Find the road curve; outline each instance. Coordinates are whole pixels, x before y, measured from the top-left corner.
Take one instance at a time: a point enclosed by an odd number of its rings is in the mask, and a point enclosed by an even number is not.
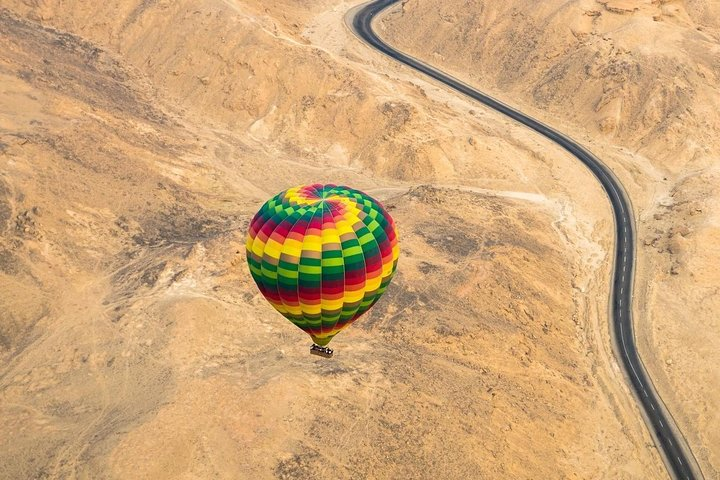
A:
[[[612,207],[616,228],[610,311],[614,335],[615,351],[644,413],[645,420],[657,444],[661,449],[668,472],[676,479],[691,480],[702,478],[702,474],[678,430],[666,412],[639,357],[635,344],[632,322],[632,291],[634,272],[635,234],[632,210],[626,194],[620,183],[606,166],[590,152],[567,136],[505,104],[430,66],[393,48],[378,37],[372,28],[373,19],[382,11],[400,0],[377,0],[364,5],[356,11],[351,19],[351,27],[356,35],[371,46],[390,57],[428,76],[450,88],[483,104],[507,116],[544,136],[562,147],[584,164],[597,178],[609,198]]]

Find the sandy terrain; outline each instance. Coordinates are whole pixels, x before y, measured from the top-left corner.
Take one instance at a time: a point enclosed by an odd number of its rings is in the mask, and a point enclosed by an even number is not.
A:
[[[521,128],[442,89],[366,49],[344,28],[343,16],[353,3],[292,1],[122,1],[93,4],[74,0],[33,2],[10,0],[0,12],[0,285],[0,429],[0,478],[395,478],[663,478],[664,470],[611,353],[606,321],[612,217],[599,188],[573,158]],[[242,249],[248,220],[267,197],[289,186],[317,181],[347,183],[383,199],[398,223],[403,251],[397,277],[378,307],[331,343],[337,354],[331,361],[308,356],[309,339],[273,310],[258,293],[248,273]],[[709,205],[697,205],[699,188],[714,179],[708,170],[679,183],[679,175],[589,129],[630,186],[642,215],[664,214],[657,241],[648,243],[645,269],[667,264],[665,276],[646,283],[660,299],[694,275],[711,285],[715,271],[690,269],[703,238],[712,234]],[[662,331],[679,325],[667,321],[668,306],[648,296],[647,347],[660,342],[661,365],[674,349]],[[676,356],[660,382],[700,382],[684,371],[692,356]],[[674,230],[678,206],[701,209],[687,234]],[[655,176],[669,175],[665,191],[651,190],[644,174],[651,167]],[[693,393],[681,388],[671,401],[700,405]],[[651,198],[667,193],[670,204],[651,210]],[[554,108],[521,96],[535,113]],[[395,15],[388,23],[402,30],[406,17]],[[573,127],[581,118],[561,117],[560,123]],[[704,415],[716,413],[707,397]],[[674,275],[669,267],[683,259]]]
[[[385,35],[398,46],[442,67],[582,139],[613,167],[630,192],[637,216],[640,245],[636,288],[637,310],[636,333],[642,356],[662,396],[690,444],[707,478],[720,478],[720,374],[720,345],[718,279],[720,217],[718,213],[720,170],[718,166],[720,120],[718,87],[720,83],[720,4],[712,1],[550,1],[529,10],[526,2],[511,2],[409,0],[385,19]]]

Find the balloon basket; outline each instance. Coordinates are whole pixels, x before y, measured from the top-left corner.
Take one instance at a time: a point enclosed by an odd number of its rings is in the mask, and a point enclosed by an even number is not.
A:
[[[314,355],[320,356],[326,358],[331,358],[333,355],[333,350],[328,347],[323,347],[316,344],[313,344],[310,350],[310,353]]]

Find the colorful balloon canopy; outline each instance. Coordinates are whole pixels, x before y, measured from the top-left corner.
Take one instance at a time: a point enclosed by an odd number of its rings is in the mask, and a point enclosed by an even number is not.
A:
[[[275,309],[310,336],[317,345],[325,346],[337,334],[373,306],[385,291],[395,272],[399,255],[398,239],[394,221],[380,203],[363,192],[344,186],[316,184],[292,188],[282,192],[267,201],[251,221],[246,246],[247,259],[252,276],[262,293]]]

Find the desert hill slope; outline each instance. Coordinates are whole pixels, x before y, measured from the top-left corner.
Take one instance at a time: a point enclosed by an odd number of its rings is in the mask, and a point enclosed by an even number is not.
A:
[[[720,3],[712,1],[666,0],[661,1],[587,0],[541,2],[529,9],[526,2],[510,2],[409,0],[385,18],[384,35],[397,46],[446,69],[582,140],[612,167],[629,191],[637,215],[640,244],[636,297],[638,304],[636,333],[642,356],[660,392],[689,441],[707,477],[720,478],[720,431],[715,427],[720,421],[720,346],[718,278],[720,222],[720,163],[720,115]]]
[[[331,475],[341,478],[638,478],[661,477],[665,474],[611,356],[605,321],[611,219],[600,190],[572,158],[528,132],[421,79],[366,49],[344,27],[343,16],[352,3],[286,1],[267,6],[262,2],[121,1],[90,5],[80,1],[12,2],[0,11],[0,195],[0,428],[0,478],[310,478]],[[247,222],[267,197],[290,186],[317,181],[353,184],[385,202],[400,227],[402,253],[399,273],[387,295],[369,315],[332,341],[337,353],[332,362],[307,355],[308,339],[269,307],[250,280],[242,251]]]

